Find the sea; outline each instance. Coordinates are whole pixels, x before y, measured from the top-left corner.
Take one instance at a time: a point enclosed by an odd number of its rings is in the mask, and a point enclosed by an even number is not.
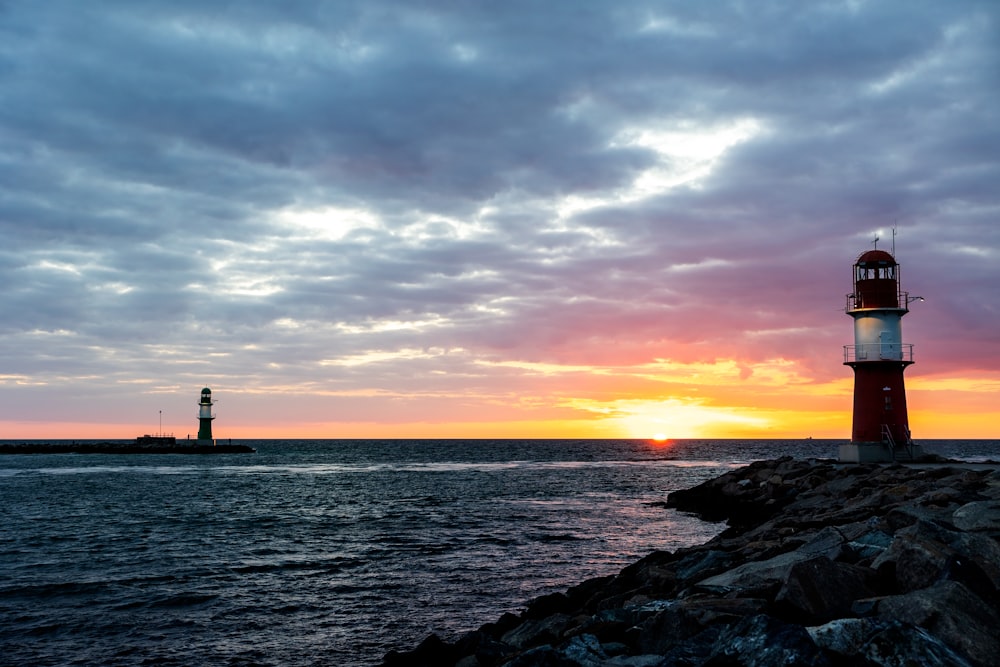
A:
[[[589,578],[613,574],[648,553],[701,544],[724,528],[662,506],[669,492],[691,486],[752,461],[785,456],[833,459],[840,440],[687,440],[659,443],[642,440],[241,440],[258,450],[252,454],[193,455],[25,454],[0,456],[0,665],[154,665],[251,666],[377,665],[388,650],[410,650],[432,632],[447,639],[522,609],[532,597],[565,590]],[[920,441],[927,451],[970,462],[1000,457],[1000,441]]]

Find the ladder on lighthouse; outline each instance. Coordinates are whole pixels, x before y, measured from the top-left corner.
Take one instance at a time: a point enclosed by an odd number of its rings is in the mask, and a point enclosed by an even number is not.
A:
[[[893,460],[895,460],[897,447],[905,448],[908,458],[913,459],[913,452],[912,447],[913,443],[908,426],[904,424],[903,428],[905,433],[906,439],[905,443],[897,445],[888,424],[882,423],[881,428],[883,444],[889,446]]]

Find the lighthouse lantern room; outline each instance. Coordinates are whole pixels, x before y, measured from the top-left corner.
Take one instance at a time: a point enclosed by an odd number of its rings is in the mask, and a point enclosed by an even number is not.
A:
[[[853,266],[853,292],[847,295],[846,313],[854,320],[854,344],[844,346],[844,363],[854,370],[853,424],[851,443],[840,446],[839,459],[845,462],[873,462],[915,458],[922,454],[919,447],[913,443],[909,427],[903,373],[913,362],[912,344],[902,342],[901,319],[908,311],[908,305],[913,299],[900,287],[900,268],[891,253],[876,249],[862,253]]]
[[[198,444],[215,444],[212,433],[212,422],[215,418],[212,412],[213,399],[211,389],[206,387],[201,390],[199,406],[199,429],[197,439]]]

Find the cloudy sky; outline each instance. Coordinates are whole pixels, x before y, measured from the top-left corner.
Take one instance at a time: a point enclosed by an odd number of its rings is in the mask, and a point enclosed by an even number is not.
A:
[[[272,2],[0,0],[0,438],[130,437],[159,428],[183,436],[195,432],[198,394],[209,385],[218,399],[215,435],[223,437],[687,437],[850,437],[852,371],[841,362],[854,330],[844,310],[855,257],[873,247],[897,251],[905,290],[924,297],[902,322],[917,363],[905,373],[914,437],[1000,437],[1000,6],[994,0],[912,1],[526,2],[286,0]]]

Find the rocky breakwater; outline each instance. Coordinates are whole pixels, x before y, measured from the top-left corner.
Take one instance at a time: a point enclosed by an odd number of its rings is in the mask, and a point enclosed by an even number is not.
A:
[[[179,442],[167,444],[150,444],[130,442],[114,442],[110,441],[98,442],[69,442],[47,443],[38,442],[24,443],[0,443],[0,454],[213,454],[256,453],[255,449],[246,445],[238,444],[198,444],[197,441],[184,440]]]
[[[691,489],[671,493],[664,505],[730,524],[721,534],[703,545],[671,552],[655,552],[616,575],[590,580],[566,591],[532,600],[521,615],[510,614],[450,642],[431,635],[413,651],[388,653],[383,666],[450,665],[462,666],[642,667],[684,665],[913,665],[986,666],[1000,663],[1000,471],[970,465],[848,465],[784,458],[739,468]]]

